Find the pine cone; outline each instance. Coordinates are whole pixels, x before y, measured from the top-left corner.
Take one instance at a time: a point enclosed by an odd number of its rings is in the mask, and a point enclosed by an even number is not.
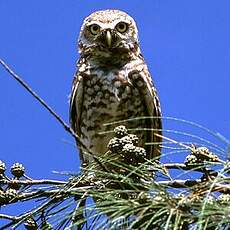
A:
[[[28,230],[37,230],[38,228],[37,224],[33,218],[28,219],[24,224],[24,227]]]
[[[118,153],[122,150],[123,146],[119,138],[115,137],[113,138],[109,141],[108,146],[107,146],[110,151],[114,153]]]
[[[16,163],[14,164],[13,165],[11,168],[11,171],[12,175],[13,175],[18,178],[22,177],[24,175],[25,171],[25,169],[23,165],[19,163]]]
[[[5,198],[7,203],[12,201],[17,195],[17,191],[14,189],[10,189],[12,188],[8,189],[5,191]]]
[[[125,126],[122,125],[117,127],[114,129],[115,136],[119,138],[123,137],[127,135],[127,130]]]
[[[0,206],[7,203],[6,198],[5,192],[1,190],[0,191]]]
[[[0,175],[3,175],[5,172],[6,168],[5,163],[0,160]]]
[[[135,145],[138,145],[138,137],[137,136],[133,134],[129,134],[128,136],[133,144],[133,145],[137,146]]]

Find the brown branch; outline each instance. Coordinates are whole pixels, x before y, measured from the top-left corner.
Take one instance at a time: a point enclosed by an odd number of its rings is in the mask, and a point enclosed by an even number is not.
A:
[[[190,188],[197,185],[197,186],[201,186],[203,187],[199,189],[203,191],[199,194],[210,192],[210,185],[213,185],[211,192],[213,192],[217,191],[223,193],[230,193],[230,186],[229,184],[215,183],[213,181],[202,181],[201,179],[198,179],[194,180],[179,180],[165,181],[161,181],[155,182],[157,185],[170,187],[175,188]],[[214,183],[214,185],[212,184]]]
[[[0,214],[0,219],[6,219],[14,221],[17,219],[15,216],[6,215],[4,214]]]
[[[162,165],[164,166],[164,167],[168,169],[177,169],[182,170],[180,169],[185,170],[191,170],[191,167],[188,167],[186,164],[182,163],[166,163]],[[192,169],[194,170],[193,167]]]
[[[14,185],[13,184],[28,186],[31,185],[62,185],[67,183],[65,181],[51,180],[45,180],[47,179],[41,180],[20,180],[15,179],[11,180],[0,180],[0,184]]]
[[[186,188],[191,187],[198,184],[202,183],[201,179],[196,179],[198,180],[180,180],[164,181],[159,181],[155,183],[157,184],[167,186],[175,188]]]
[[[167,163],[163,164],[163,168],[164,167],[167,169],[175,169],[187,171],[194,171],[202,173],[206,173],[208,172],[210,174],[214,173],[218,173],[218,177],[219,175],[221,178],[225,178],[227,177],[223,175],[212,169],[203,168],[199,166],[195,167],[194,166],[196,165],[189,166],[191,165],[187,165],[183,163]]]
[[[58,195],[59,197],[60,193],[62,195],[69,195],[73,193],[84,191],[88,190],[93,188],[93,186],[85,185],[87,186],[76,187],[78,188],[73,188],[66,190],[54,189],[46,191],[42,190],[37,191],[28,193],[22,193],[22,194],[17,196],[11,203],[14,203],[18,201],[25,201],[39,198],[44,197],[51,197],[53,195]]]

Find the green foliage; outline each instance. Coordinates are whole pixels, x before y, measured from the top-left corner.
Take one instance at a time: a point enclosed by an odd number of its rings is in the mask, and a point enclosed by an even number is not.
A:
[[[4,227],[17,227],[24,224],[27,229],[83,229],[182,229],[229,229],[230,223],[230,193],[229,162],[222,160],[207,147],[183,144],[184,148],[188,153],[183,163],[160,163],[158,159],[147,159],[145,148],[137,147],[138,139],[135,135],[128,133],[124,126],[118,126],[114,131],[114,137],[108,144],[108,152],[102,157],[98,157],[96,162],[84,167],[82,175],[69,175],[69,181],[35,180],[29,179],[25,174],[25,167],[17,163],[11,167],[12,178],[6,176],[5,165],[1,162],[5,169],[1,171],[2,178],[1,182],[0,198],[1,206],[34,199],[41,203],[37,207],[27,212],[15,217],[0,215],[0,217],[8,219],[9,223]],[[184,179],[178,179],[178,175],[183,175]],[[15,185],[19,185],[17,189],[11,188]]]

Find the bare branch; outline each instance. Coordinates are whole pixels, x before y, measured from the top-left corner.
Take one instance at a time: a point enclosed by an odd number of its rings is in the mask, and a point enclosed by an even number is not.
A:
[[[31,87],[18,75],[1,59],[0,58],[0,63],[9,74],[33,96],[40,104],[48,110],[51,115],[55,117],[55,118],[64,128],[64,129],[72,135],[78,143],[80,145],[87,150],[87,154],[88,152],[93,158],[105,171],[109,171],[95,156],[86,146],[81,140],[80,138],[68,124],[48,105]]]
[[[44,180],[46,179],[40,180],[20,180],[14,179],[12,180],[0,180],[0,184],[7,184],[9,185],[14,184],[27,186],[30,185],[62,185],[67,183],[65,181],[51,180]]]
[[[44,100],[35,92],[32,89],[26,82],[10,68],[2,59],[0,59],[0,63],[11,76],[17,81],[40,103],[58,120],[64,128],[78,140],[79,138],[74,132],[61,118]]]
[[[17,219],[15,216],[6,215],[4,214],[0,214],[0,219],[6,219],[14,221]]]

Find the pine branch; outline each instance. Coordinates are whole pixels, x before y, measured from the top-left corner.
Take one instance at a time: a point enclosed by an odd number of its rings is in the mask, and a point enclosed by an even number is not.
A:
[[[66,181],[50,180],[45,179],[39,180],[32,180],[34,179],[29,180],[25,180],[13,179],[14,180],[7,179],[9,180],[4,179],[2,180],[0,180],[0,185],[9,185],[7,186],[11,187],[15,185],[21,186],[21,185],[25,186],[38,185],[61,185],[66,184]]]

